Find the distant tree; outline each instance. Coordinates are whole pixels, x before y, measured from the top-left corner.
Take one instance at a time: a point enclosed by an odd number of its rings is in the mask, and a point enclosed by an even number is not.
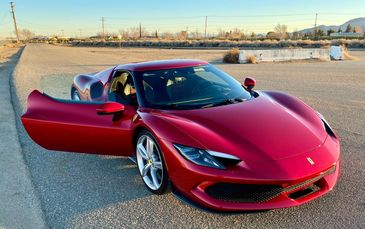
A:
[[[275,32],[271,31],[267,33],[266,36],[266,37],[270,39],[274,38]]]
[[[353,32],[356,33],[361,33],[361,28],[359,26],[355,26],[354,28],[353,26]]]
[[[171,39],[175,38],[174,34],[170,32],[164,32],[161,36],[162,38],[167,39]]]
[[[256,38],[256,34],[253,32],[252,32],[250,37],[252,38],[250,39]]]
[[[279,34],[279,38],[284,39],[282,38],[286,38],[288,37],[288,33],[287,32],[288,28],[287,25],[283,24],[278,24],[274,27],[274,31],[278,36]]]
[[[353,26],[352,28],[351,24],[348,24],[346,30],[344,31],[348,33],[349,32],[353,32]]]
[[[275,32],[270,31],[272,32],[268,32],[266,36],[268,39],[280,39],[287,38],[288,36],[288,34],[287,33],[283,35],[284,34],[280,34]]]
[[[328,29],[330,30],[327,30],[327,36],[329,36],[333,33],[334,33],[336,32],[332,29]]]
[[[281,24],[277,24],[274,28],[274,32],[281,34],[283,34],[287,33],[287,25]]]
[[[188,35],[188,32],[185,30],[178,32],[176,35],[177,38],[180,39],[187,39]]]
[[[319,29],[317,29],[316,32],[316,36],[319,38],[325,36],[325,34],[323,30]]]
[[[229,38],[234,39],[242,39],[246,36],[245,35],[240,29],[236,28],[234,28],[232,32],[231,30],[229,33]]]
[[[119,34],[121,35],[122,39],[128,39],[129,37],[129,31],[127,30],[123,30],[125,29],[121,30],[123,29],[119,30]]]
[[[303,38],[306,39],[313,39],[313,35],[315,35],[311,32],[307,32],[306,34],[305,32]]]
[[[19,31],[19,33],[21,40],[29,41],[30,39],[34,37],[35,34],[31,31],[27,29],[23,29]]]
[[[340,27],[337,32],[340,33],[342,33],[342,31],[341,27]]]
[[[228,34],[225,30],[221,29],[218,29],[218,32],[217,37],[220,38],[226,38]]]
[[[190,33],[190,37],[194,39],[201,39],[202,38],[202,34],[197,28],[196,30]]]
[[[134,39],[139,38],[140,34],[140,28],[138,27],[131,27],[131,28],[119,30],[119,34],[121,35],[123,39],[127,39],[131,38]],[[149,35],[148,34],[145,28],[142,27],[141,29],[142,37],[147,36],[145,35]]]

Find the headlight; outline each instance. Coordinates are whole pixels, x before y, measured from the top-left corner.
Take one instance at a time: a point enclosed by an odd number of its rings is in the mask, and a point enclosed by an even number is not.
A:
[[[227,154],[211,151],[185,146],[177,144],[174,144],[174,146],[178,151],[180,153],[188,160],[196,164],[209,167],[221,169],[225,169],[225,166],[218,160],[216,159],[222,159],[222,161],[234,161],[232,162],[237,163],[241,160],[240,159],[234,156]]]
[[[336,135],[332,128],[324,117],[321,113],[317,112],[318,115],[322,121],[324,126],[325,131],[330,135],[334,137],[336,137]]]

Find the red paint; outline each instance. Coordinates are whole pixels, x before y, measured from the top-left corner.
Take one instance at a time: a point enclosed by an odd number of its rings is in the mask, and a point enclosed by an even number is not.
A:
[[[131,120],[135,113],[134,108],[126,105],[123,114],[122,119],[117,122],[112,121],[114,115],[98,115],[96,111],[100,106],[100,104],[94,103],[87,103],[67,101],[68,102],[56,100],[43,94],[38,91],[34,91],[29,95],[27,112],[22,117],[22,121],[25,128],[32,139],[40,145],[47,149],[74,152],[114,155],[130,156],[133,151],[132,144],[132,130],[130,124]]]
[[[194,60],[182,59],[180,60],[166,60],[150,61],[146,62],[134,63],[124,65],[120,65],[116,67],[116,70],[120,70],[139,71],[145,71],[160,70],[165,69],[180,68],[197,66],[204,65],[208,64],[208,62],[198,60]]]
[[[253,78],[246,78],[244,82],[244,86],[249,87],[254,87],[256,84],[256,80]]]
[[[339,176],[340,158],[339,138],[327,135],[321,120],[315,111],[298,99],[280,92],[266,91],[256,91],[260,95],[254,99],[240,103],[196,110],[158,110],[140,107],[136,108],[113,103],[84,103],[59,101],[35,91],[29,95],[27,112],[22,116],[22,121],[27,131],[34,141],[47,149],[77,152],[129,156],[134,154],[133,136],[136,130],[142,127],[152,132],[155,136],[163,152],[170,179],[176,188],[188,198],[208,208],[225,211],[270,209],[295,206],[303,204],[328,192],[334,187]],[[274,184],[285,187],[302,182],[319,175],[336,164],[336,171],[317,182],[320,187],[318,191],[299,199],[291,199],[288,193],[284,193],[264,203],[236,203],[215,199],[206,194],[205,189],[216,182],[251,184]],[[180,155],[173,146],[174,143],[231,154],[243,160],[238,164],[230,166],[225,170],[209,168],[194,164]],[[131,70],[152,69],[191,65],[207,64],[205,62],[183,61],[163,61],[124,65]],[[112,115],[97,115],[97,111],[113,113],[124,109],[121,120],[112,121]],[[307,162],[309,156],[314,164]],[[251,81],[247,86],[253,85]]]
[[[112,114],[123,111],[125,109],[123,104],[118,103],[114,102],[107,102],[99,106],[96,110],[97,114],[101,115]]]

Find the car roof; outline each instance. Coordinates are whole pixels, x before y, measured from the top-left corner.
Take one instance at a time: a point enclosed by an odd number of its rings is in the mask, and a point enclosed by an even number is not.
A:
[[[144,71],[159,70],[168,69],[179,68],[190,67],[206,65],[208,64],[208,62],[199,60],[185,59],[173,59],[169,60],[164,60],[150,61],[144,62],[132,63],[121,65],[116,66],[115,70],[120,70],[139,71]]]

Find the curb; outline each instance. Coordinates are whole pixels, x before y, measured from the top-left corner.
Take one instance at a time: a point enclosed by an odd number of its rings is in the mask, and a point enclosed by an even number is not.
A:
[[[14,114],[16,140],[19,145],[14,148],[19,148],[16,153],[21,155],[17,158],[14,155],[13,159],[21,167],[20,170],[25,170],[21,172],[20,176],[11,177],[12,174],[9,176],[12,185],[13,182],[15,186],[17,185],[27,190],[25,197],[25,201],[28,201],[23,203],[27,206],[27,209],[23,209],[22,206],[17,206],[13,209],[14,213],[13,222],[16,221],[17,225],[4,225],[13,228],[49,228],[46,222],[44,212],[40,201],[39,194],[36,189],[32,180],[32,176],[24,156],[22,142],[20,138],[19,130],[21,109],[14,84],[14,73],[21,58],[24,50],[26,46],[22,46],[13,56],[18,58],[10,65],[9,73],[4,77],[8,77],[8,85],[4,85],[5,87],[8,86],[8,91],[10,98],[10,104],[12,108],[13,116]],[[14,194],[15,198],[21,198],[24,197],[20,194],[21,197],[16,197],[18,190],[16,190],[16,194]],[[25,210],[25,215],[22,214]],[[29,218],[25,219],[27,215]],[[11,173],[14,171],[9,171]]]

